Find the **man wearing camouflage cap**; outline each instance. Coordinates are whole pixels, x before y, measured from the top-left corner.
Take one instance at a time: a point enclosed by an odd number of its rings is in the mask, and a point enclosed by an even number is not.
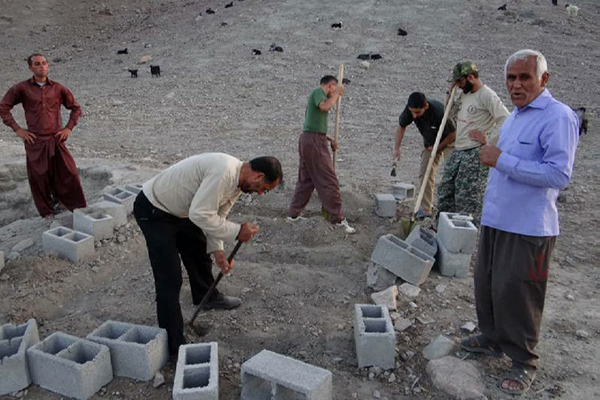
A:
[[[495,142],[500,127],[509,113],[496,93],[480,81],[478,68],[473,61],[462,61],[454,66],[452,80],[452,88],[458,88],[453,107],[450,117],[456,121],[456,129],[455,150],[446,165],[438,191],[438,206],[439,212],[465,212],[473,215],[475,222],[479,222],[481,214],[482,202],[489,168],[479,163],[481,142],[483,137]]]

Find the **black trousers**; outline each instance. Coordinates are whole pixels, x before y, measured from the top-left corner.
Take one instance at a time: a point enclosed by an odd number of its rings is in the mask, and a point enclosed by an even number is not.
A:
[[[514,364],[535,369],[539,356],[534,350],[538,342],[552,251],[557,237],[534,237],[511,233],[488,227],[482,225],[480,235],[477,262],[474,273],[476,308],[480,330],[488,338],[496,342],[505,354],[511,358]]]
[[[183,319],[179,299],[182,282],[181,262],[183,262],[188,274],[193,301],[195,305],[199,304],[214,280],[212,273],[212,261],[210,255],[206,251],[206,237],[200,228],[187,218],[178,218],[157,208],[152,205],[142,191],[137,197],[134,204],[134,216],[145,237],[155,282],[158,324],[162,328],[167,329],[168,336],[169,350],[171,354],[176,354],[180,345],[185,344],[185,339],[183,333]],[[220,294],[215,290],[213,296]]]

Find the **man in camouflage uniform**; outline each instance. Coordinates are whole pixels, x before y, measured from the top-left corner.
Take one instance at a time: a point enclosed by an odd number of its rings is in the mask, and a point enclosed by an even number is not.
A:
[[[456,129],[455,150],[446,164],[441,182],[438,191],[438,212],[465,212],[473,215],[475,222],[479,223],[481,215],[482,202],[488,175],[488,168],[480,163],[480,149],[481,143],[487,140],[496,141],[498,130],[509,113],[495,92],[481,82],[477,66],[471,61],[461,61],[453,68],[452,88],[457,87],[457,92],[451,116],[456,122]]]

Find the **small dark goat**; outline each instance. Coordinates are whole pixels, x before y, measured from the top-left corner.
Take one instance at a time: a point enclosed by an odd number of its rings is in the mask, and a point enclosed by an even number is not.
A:
[[[128,69],[129,73],[130,71],[131,77],[132,78],[137,78],[138,76],[138,69],[132,70],[133,69]]]
[[[340,23],[333,23],[331,26],[332,28],[337,29],[341,29],[342,27],[342,22],[338,22]]]
[[[156,65],[157,66],[151,65],[150,66],[150,71],[152,75],[153,78],[155,76],[160,78],[161,74],[160,66]]]
[[[126,48],[122,50],[118,50],[117,53],[118,55],[123,54],[128,54],[128,48]]]

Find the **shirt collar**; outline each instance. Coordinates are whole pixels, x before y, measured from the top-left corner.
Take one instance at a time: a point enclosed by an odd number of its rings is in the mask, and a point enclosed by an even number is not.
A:
[[[37,84],[34,77],[31,77],[29,80],[30,84],[34,85],[38,85]],[[48,77],[47,80],[45,83],[51,86],[53,85],[53,83]]]
[[[522,108],[517,108],[519,112],[520,112],[528,108],[530,108],[545,109],[549,103],[551,101],[552,97],[548,89],[544,89],[534,100]]]

